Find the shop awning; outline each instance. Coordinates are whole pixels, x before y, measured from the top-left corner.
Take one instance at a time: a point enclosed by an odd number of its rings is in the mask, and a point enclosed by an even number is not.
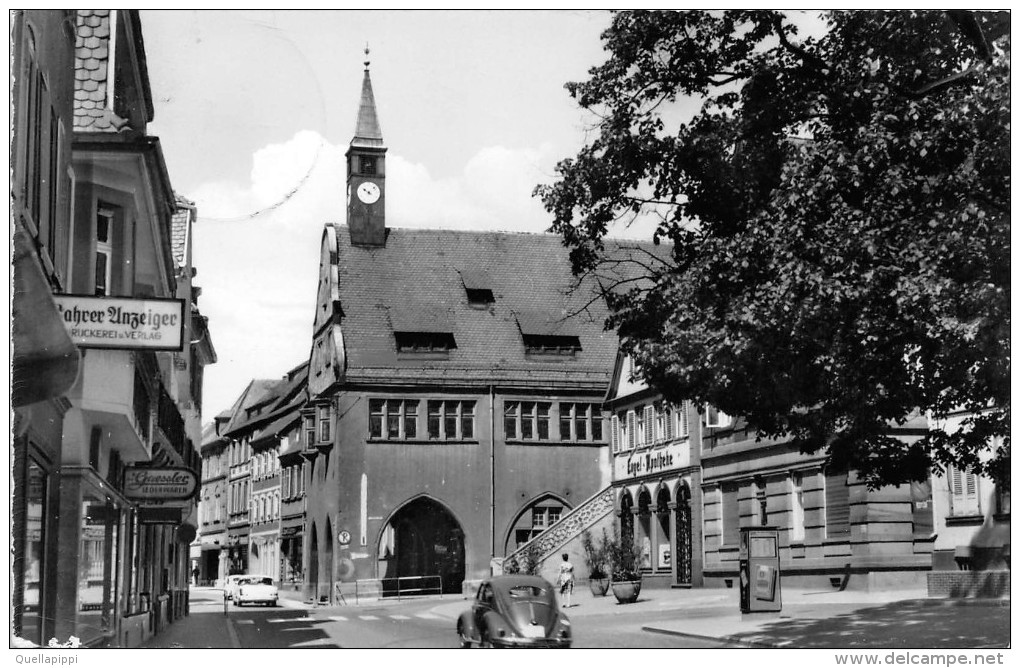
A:
[[[32,241],[21,225],[17,223],[14,236],[12,322],[13,357],[12,362],[12,405],[16,408],[65,395],[75,383],[79,369],[80,354],[67,332],[53,299],[49,283],[42,269]]]

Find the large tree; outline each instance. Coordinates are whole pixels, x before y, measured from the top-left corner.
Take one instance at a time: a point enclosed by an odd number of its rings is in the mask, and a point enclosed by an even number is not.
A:
[[[1009,484],[1010,201],[1008,16],[982,13],[925,11],[859,11],[826,13],[815,37],[801,38],[790,16],[776,11],[660,12],[617,12],[603,38],[609,58],[583,82],[566,84],[570,94],[597,118],[592,137],[577,156],[560,162],[556,182],[536,189],[569,248],[576,275],[597,274],[607,259],[606,234],[627,217],[658,216],[655,236],[669,260],[657,268],[649,262],[647,280],[610,288],[612,320],[645,380],[671,400],[712,404],[744,419],[764,437],[791,438],[807,453],[826,448],[829,463],[854,469],[873,486],[919,480],[951,464]],[[930,417],[925,437],[909,442],[890,436],[890,428],[920,414]],[[959,432],[943,430],[945,416],[961,410],[970,412]]]

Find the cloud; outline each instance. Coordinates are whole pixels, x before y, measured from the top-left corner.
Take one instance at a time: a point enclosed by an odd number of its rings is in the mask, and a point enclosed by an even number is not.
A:
[[[253,154],[249,183],[211,182],[186,195],[197,203],[199,215],[195,230],[196,282],[204,288],[199,307],[208,318],[219,361],[206,370],[205,411],[209,416],[228,408],[252,378],[276,378],[308,358],[317,278],[320,238],[325,221],[346,221],[345,146],[334,146],[315,132],[301,131],[284,143],[267,145]],[[543,232],[551,221],[531,192],[535,184],[549,178],[556,158],[549,146],[517,148],[494,146],[480,150],[457,177],[434,179],[427,167],[390,152],[387,157],[387,224],[392,227],[494,230]]]
[[[208,417],[229,407],[252,378],[277,378],[308,358],[318,272],[319,246],[324,222],[346,220],[345,147],[334,146],[316,133],[303,130],[284,143],[267,145],[254,153],[249,183],[218,182],[204,184],[192,193],[181,193],[197,202],[199,216],[195,229],[196,283],[204,288],[199,307],[210,320],[210,329],[219,360],[205,371],[205,412]],[[539,233],[548,230],[551,219],[531,193],[536,183],[549,182],[557,157],[549,146],[517,148],[494,146],[481,149],[456,177],[437,179],[423,166],[391,152],[387,156],[387,224],[391,227],[493,230]],[[621,236],[649,238],[648,224],[617,232]]]

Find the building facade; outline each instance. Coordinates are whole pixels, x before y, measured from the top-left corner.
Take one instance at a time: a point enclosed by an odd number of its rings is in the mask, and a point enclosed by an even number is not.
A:
[[[66,396],[78,376],[80,353],[67,332],[52,295],[67,290],[71,258],[69,241],[72,205],[71,136],[73,125],[75,11],[26,10],[12,12],[11,35],[12,74],[11,213],[13,228],[13,248],[11,397],[12,419],[12,587],[11,592],[12,634],[28,642],[43,644],[56,633],[59,527],[55,510],[59,506],[63,418],[70,406]]]
[[[406,587],[460,593],[463,582],[489,575],[491,563],[609,484],[608,421],[601,408],[617,346],[616,336],[602,330],[606,309],[592,286],[575,282],[560,238],[551,236],[389,228],[386,217],[386,154],[367,65],[356,130],[347,155],[348,183],[347,225],[327,224],[322,239],[318,292],[309,375],[309,403],[304,413],[305,455],[308,465],[304,577],[307,594],[322,601],[336,597],[337,584],[372,579],[386,592]]]
[[[197,569],[197,583],[208,586],[222,586],[228,571],[227,557],[228,481],[229,466],[227,441],[218,433],[229,418],[228,412],[219,415],[204,429],[201,443],[202,463],[202,490],[199,505],[200,522],[196,546],[192,545],[192,574]]]
[[[196,532],[193,500],[154,503],[126,488],[126,476],[132,471],[171,466],[198,477],[202,368],[216,359],[205,321],[198,312],[189,242],[194,210],[181,211],[170,184],[158,139],[145,133],[153,114],[139,13],[129,10],[18,12],[14,18],[22,51],[16,97],[26,105],[17,125],[16,160],[24,160],[25,178],[14,186],[16,219],[35,249],[62,323],[80,349],[76,356],[63,351],[60,338],[47,341],[38,317],[16,310],[15,317],[36,329],[30,338],[63,355],[39,368],[38,380],[24,386],[38,400],[38,385],[56,388],[56,378],[67,379],[70,359],[77,361],[76,375],[58,397],[33,404],[32,415],[50,420],[48,432],[34,431],[28,419],[24,456],[15,462],[15,478],[26,482],[24,525],[14,531],[27,537],[20,547],[27,573],[15,587],[16,633],[33,642],[77,636],[88,646],[134,646],[187,612],[187,547]],[[96,342],[74,322],[79,307],[103,314],[167,305],[169,329],[156,335],[118,337],[115,343]],[[138,343],[164,338],[166,345]]]
[[[612,480],[619,535],[630,538],[642,551],[642,579],[650,586],[701,586],[703,582],[702,499],[701,476],[701,425],[698,412],[688,401],[679,406],[670,405],[634,375],[632,359],[619,354],[604,408],[610,413],[610,448],[613,465]]]
[[[702,436],[705,563],[705,581],[707,586],[732,586],[738,577],[740,527],[768,525],[778,528],[783,584],[818,587],[834,586],[865,590],[924,585],[927,571],[931,570],[934,541],[931,487],[927,485],[900,485],[871,490],[853,473],[824,467],[824,451],[806,456],[787,441],[761,439],[740,419],[709,417]],[[927,429],[922,416],[890,431],[893,435],[907,442],[921,438]]]

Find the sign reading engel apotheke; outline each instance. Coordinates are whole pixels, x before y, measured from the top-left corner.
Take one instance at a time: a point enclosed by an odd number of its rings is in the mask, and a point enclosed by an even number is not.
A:
[[[199,491],[199,481],[197,476],[192,470],[181,467],[163,467],[157,468],[127,467],[124,474],[124,493],[127,498],[134,500],[146,500],[153,501],[190,499]]]
[[[106,297],[64,294],[53,296],[62,320],[73,342],[78,346],[96,348],[170,350],[179,351],[183,349],[184,301],[180,299]]]

